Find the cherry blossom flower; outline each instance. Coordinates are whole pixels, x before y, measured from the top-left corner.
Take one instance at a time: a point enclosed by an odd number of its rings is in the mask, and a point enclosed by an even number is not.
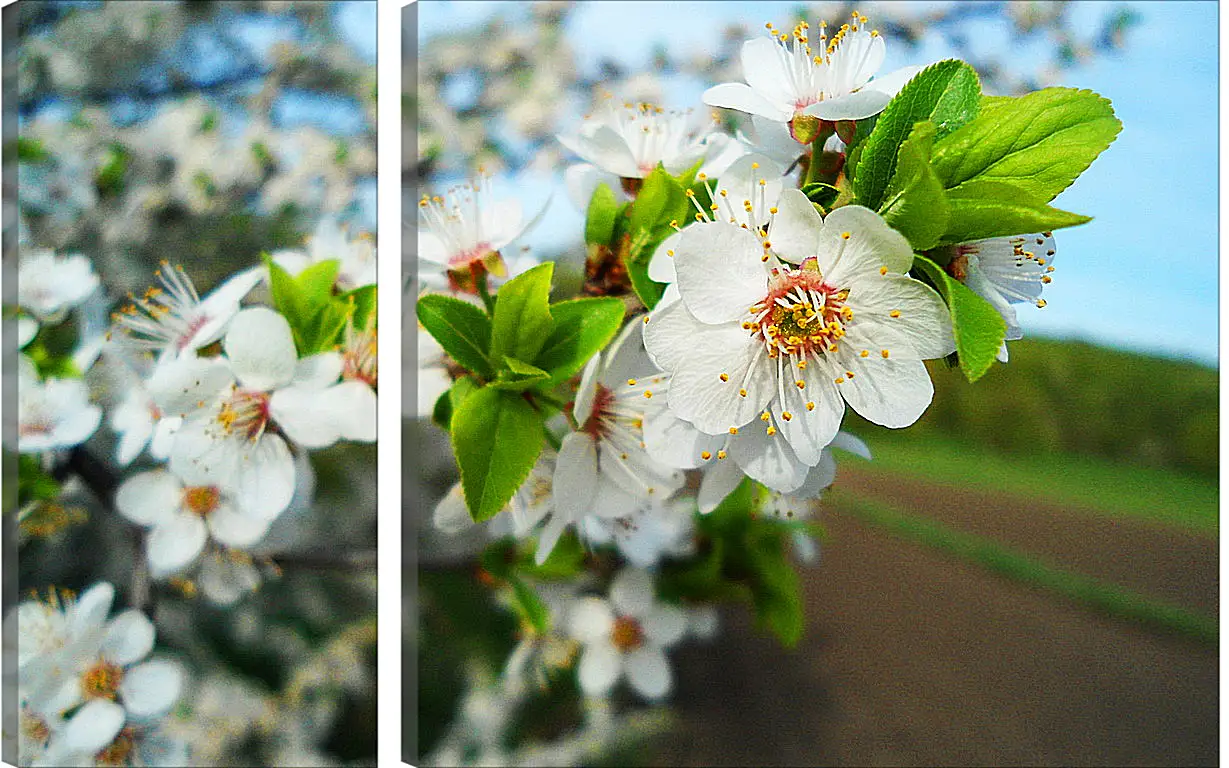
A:
[[[1051,231],[1025,235],[987,239],[956,245],[947,271],[993,305],[1007,323],[1006,337],[998,353],[999,362],[1008,362],[1007,341],[1018,340],[1023,336],[1013,304],[1031,303],[1040,308],[1047,305],[1041,297],[1042,289],[1052,281],[1053,263],[1056,253],[1055,242]]]
[[[116,461],[122,466],[127,466],[147,448],[151,457],[160,461],[167,460],[174,432],[183,421],[180,417],[164,417],[149,392],[141,385],[128,390],[124,400],[111,411],[108,424],[119,436],[116,451]]]
[[[802,21],[788,34],[766,24],[770,36],[748,40],[742,45],[741,56],[745,83],[724,83],[709,89],[702,95],[705,104],[733,109],[797,127],[794,121],[805,116],[827,121],[858,120],[879,113],[920,67],[906,67],[884,76],[872,79],[884,61],[886,46],[878,32],[866,28],[867,18],[854,11],[851,23],[843,26],[828,40],[825,22],[821,22],[817,49],[812,50],[808,23]],[[806,139],[795,129],[795,139]]]
[[[657,506],[683,484],[682,473],[658,464],[644,451],[643,426],[646,412],[662,408],[660,397],[655,404],[653,396],[666,393],[656,385],[665,384],[641,346],[639,322],[631,322],[605,352],[594,356],[585,367],[575,398],[573,414],[578,430],[567,434],[562,441],[553,478],[554,513],[539,542],[539,553],[550,550],[566,525],[593,516],[601,518],[623,518],[649,506]]]
[[[612,190],[632,194],[638,189],[638,183],[660,165],[671,175],[682,174],[704,159],[701,170],[716,176],[745,151],[739,144],[716,130],[715,119],[702,126],[690,112],[667,111],[653,104],[624,102],[620,106],[609,93],[594,114],[587,115],[581,128],[575,133],[557,135],[557,141],[586,162],[570,166],[565,173],[570,196],[583,210],[599,183],[607,183]]]
[[[686,628],[686,617],[679,607],[656,601],[651,573],[628,567],[619,573],[610,586],[609,599],[594,597],[583,598],[571,609],[568,621],[570,634],[583,644],[578,670],[581,689],[589,696],[606,696],[621,677],[626,677],[632,688],[646,700],[660,700],[671,691],[672,675],[664,650],[682,638]]]
[[[934,391],[922,360],[943,356],[955,349],[947,309],[935,291],[903,274],[912,266],[912,248],[874,212],[859,206],[839,207],[824,220],[800,191],[786,190],[766,234],[722,222],[694,224],[680,232],[674,259],[680,300],[655,308],[643,332],[648,353],[662,370],[670,373],[669,410],[707,435],[750,435],[720,450],[736,452],[738,465],[766,485],[787,492],[799,487],[840,425],[846,402],[867,419],[888,427],[912,425],[929,404]]]
[[[231,321],[240,310],[240,302],[263,278],[263,268],[256,267],[241,271],[224,282],[202,300],[183,268],[163,262],[156,274],[162,287],[151,287],[140,297],[114,314],[111,338],[133,348],[149,353],[160,363],[190,354],[222,337]]]
[[[23,248],[18,269],[17,301],[19,306],[40,322],[54,322],[59,320],[67,310],[82,303],[92,293],[99,288],[100,282],[88,258],[78,254],[58,256],[49,248]],[[28,325],[23,335],[31,335]]]
[[[126,479],[116,493],[116,509],[134,523],[150,528],[150,533],[146,540],[146,549],[151,575],[158,578],[177,572],[192,563],[202,551],[210,537],[226,547],[249,547],[261,539],[267,532],[271,519],[245,513],[241,500],[215,486],[188,486],[171,472],[164,470],[154,470],[133,475]]]
[[[89,402],[89,390],[83,380],[51,378],[41,382],[33,363],[21,354],[18,365],[18,450],[22,453],[36,453],[75,446],[90,438],[101,422],[102,408]]]
[[[22,668],[23,698],[28,717],[44,724],[48,741],[43,760],[55,755],[97,753],[116,738],[126,722],[148,722],[165,714],[176,701],[182,682],[182,671],[177,663],[161,659],[145,660],[153,647],[155,631],[151,621],[137,610],[128,610],[107,621],[114,590],[106,584],[90,588],[77,603],[52,608],[63,612],[64,620],[43,623],[59,628],[52,630],[52,641],[39,643],[46,651],[28,659]],[[37,617],[37,610],[25,608],[26,617]],[[20,624],[32,625],[30,618]],[[46,764],[60,764],[55,759]]]
[[[695,551],[694,537],[695,528],[692,514],[694,506],[689,500],[678,498],[661,505],[639,507],[629,514],[614,518],[586,516],[578,529],[582,539],[593,545],[613,544],[628,562],[640,568],[654,568],[665,558],[684,558]]]
[[[424,263],[419,278],[424,284],[436,289],[446,289],[456,292],[477,292],[475,280],[484,279],[487,273],[501,278],[507,275],[507,266],[500,252],[533,224],[524,225],[521,204],[513,199],[491,200],[490,178],[481,174],[476,181],[450,189],[445,197],[424,195],[419,204],[421,225],[418,235],[418,257]]]
[[[328,260],[340,261],[337,283],[338,287],[344,291],[375,284],[377,280],[376,248],[371,238],[365,234],[350,240],[346,230],[333,217],[323,217],[308,240],[306,251],[288,250],[277,250],[272,255],[274,261],[292,275],[297,275],[309,266]]]
[[[158,369],[149,385],[163,413],[184,416],[184,424],[176,431],[170,455],[170,469],[192,486],[218,486],[244,499],[247,510],[259,516],[274,517],[287,507],[294,491],[294,467],[287,440],[307,448],[324,448],[342,439],[373,442],[376,430],[376,397],[368,385],[354,380],[337,383],[343,366],[339,353],[323,353],[298,360],[288,321],[270,309],[259,307],[242,310],[234,320],[223,342],[225,357],[209,359],[187,358]]]

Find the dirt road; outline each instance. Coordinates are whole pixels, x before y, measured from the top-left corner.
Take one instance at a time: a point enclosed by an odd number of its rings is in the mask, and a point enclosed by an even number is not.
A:
[[[655,765],[1029,765],[1179,766],[1216,765],[1218,758],[1218,649],[1116,620],[845,517],[835,499],[822,516],[832,535],[819,567],[806,572],[807,632],[796,650],[784,653],[774,639],[755,631],[745,609],[725,610],[723,632],[712,645],[684,647],[675,653],[680,724],[658,749]],[[1196,609],[1214,613],[1218,602],[1216,541],[1145,524],[1091,518],[1065,510],[918,484],[885,483],[871,472],[843,472],[842,486],[970,532],[987,536],[1060,565]]]

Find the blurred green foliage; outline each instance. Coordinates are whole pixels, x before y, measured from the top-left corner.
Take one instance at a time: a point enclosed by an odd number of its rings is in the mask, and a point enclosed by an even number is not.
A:
[[[1010,364],[995,366],[974,386],[955,370],[943,370],[943,363],[930,362],[936,392],[933,404],[911,429],[894,433],[893,439],[924,439],[941,436],[970,441],[1010,454],[1082,454],[1214,479],[1218,473],[1219,447],[1218,371],[1198,364],[1102,348],[1087,343],[1026,338],[1009,344]],[[846,426],[852,433],[871,436],[888,431],[865,421],[851,411]]]

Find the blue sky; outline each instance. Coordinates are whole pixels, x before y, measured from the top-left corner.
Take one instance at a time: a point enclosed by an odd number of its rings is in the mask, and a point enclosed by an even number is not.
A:
[[[1022,306],[1019,315],[1026,334],[1073,338],[1215,364],[1218,358],[1218,65],[1216,44],[1199,44],[1198,39],[1215,41],[1217,3],[1203,2],[1127,2],[1142,20],[1130,32],[1126,50],[1068,71],[1063,85],[1094,90],[1111,99],[1124,128],[1116,141],[1078,181],[1055,201],[1056,206],[1095,217],[1090,224],[1058,232],[1056,268],[1044,311]],[[593,72],[600,57],[611,57],[634,69],[646,69],[653,45],[665,42],[678,56],[703,51],[732,21],[745,20],[754,28],[769,20],[784,24],[797,3],[634,3],[622,2],[580,2],[566,31],[583,69]],[[479,22],[509,4],[426,0],[418,8],[420,39]],[[559,187],[551,204],[551,227],[539,227],[528,243],[548,251],[578,238],[582,220]],[[907,63],[924,64],[951,55],[941,47],[926,48],[906,58],[907,50],[890,42],[886,71]],[[557,180],[547,177],[516,185],[529,210],[543,204]],[[672,82],[668,107],[697,106],[703,83]],[[1075,29],[1091,29],[1108,7],[1100,3],[1076,3],[1072,13]],[[987,46],[1001,42],[1002,36],[988,23],[983,30]],[[1176,25],[1188,31],[1207,30],[1207,36],[1172,34]]]

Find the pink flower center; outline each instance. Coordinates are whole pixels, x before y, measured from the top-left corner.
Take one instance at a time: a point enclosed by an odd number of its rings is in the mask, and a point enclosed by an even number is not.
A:
[[[611,643],[622,652],[626,653],[640,648],[644,643],[645,638],[643,628],[636,619],[628,616],[619,616],[615,621],[611,633]]]
[[[751,319],[743,323],[743,327],[764,343],[770,359],[781,355],[803,358],[819,353],[836,351],[838,340],[845,335],[845,325],[853,319],[853,310],[845,304],[849,292],[828,285],[809,259],[800,269],[775,268],[769,280],[769,289],[766,297],[750,308]]]
[[[270,419],[269,408],[269,396],[263,392],[236,389],[219,409],[216,420],[225,435],[240,435],[253,442],[259,439],[267,427]]]

